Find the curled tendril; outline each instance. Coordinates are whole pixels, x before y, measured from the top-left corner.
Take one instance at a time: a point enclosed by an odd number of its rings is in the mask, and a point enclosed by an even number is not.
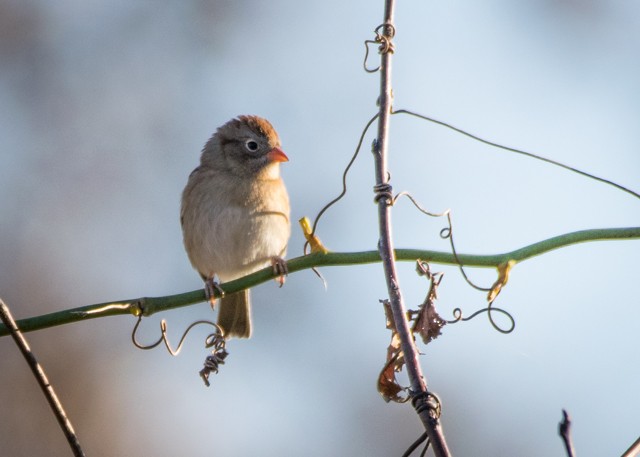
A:
[[[219,333],[215,333],[208,336],[205,341],[206,348],[213,348],[212,354],[206,357],[203,368],[199,373],[205,384],[208,388],[210,386],[209,377],[212,372],[217,374],[219,370],[219,365],[223,364],[228,354],[225,348],[226,342],[224,338]]]
[[[405,197],[409,199],[418,210],[424,214],[431,217],[442,217],[447,215],[451,212],[450,208],[441,213],[437,213],[431,212],[425,209],[410,193],[406,191],[402,191],[396,195],[393,199],[393,204],[395,204],[401,197]],[[446,228],[442,230],[446,230]]]
[[[408,198],[417,209],[424,214],[431,217],[447,217],[447,227],[443,228],[439,233],[439,236],[443,239],[448,239],[450,244],[451,250],[461,273],[466,282],[472,287],[477,290],[485,292],[489,292],[492,288],[488,288],[479,286],[472,281],[467,274],[463,264],[459,258],[453,237],[453,224],[451,210],[448,209],[441,213],[434,213],[424,209],[410,193],[403,191],[396,195],[392,201],[394,205],[399,198],[404,196]]]
[[[363,63],[363,67],[366,72],[371,73],[375,73],[379,71],[381,67],[380,65],[374,68],[372,68],[368,67],[367,63],[369,56],[369,45],[372,44],[377,44],[377,41],[373,40],[365,40],[364,43],[366,51],[365,50],[365,55]]]
[[[395,35],[396,31],[394,26],[388,22],[384,24],[380,24],[374,31],[376,37],[372,40],[364,40],[365,50],[366,48],[363,65],[364,70],[369,73],[375,73],[379,71],[381,67],[371,68],[366,65],[369,57],[369,45],[374,44],[378,44],[378,53],[381,54],[393,53],[395,49],[392,39]]]
[[[350,160],[343,171],[342,180],[342,189],[338,196],[329,202],[320,210],[315,219],[312,228],[311,235],[315,235],[319,221],[327,210],[343,198],[347,192],[347,177],[349,172],[360,152],[366,134],[374,121],[378,118],[379,114],[375,114],[366,124],[361,134],[356,148]],[[309,243],[307,241],[304,246],[305,254]]]
[[[224,330],[219,326],[211,321],[201,320],[194,322],[187,327],[179,341],[177,348],[173,350],[167,336],[167,325],[166,320],[163,319],[160,323],[161,335],[157,341],[148,345],[145,345],[138,342],[136,335],[142,319],[142,315],[139,315],[132,332],[132,343],[138,348],[144,350],[149,350],[154,348],[163,343],[164,343],[167,350],[172,356],[177,356],[180,352],[187,336],[191,329],[198,325],[203,324],[212,326],[217,330],[206,337],[205,344],[207,348],[212,346],[217,338],[224,340]]]
[[[463,321],[468,321],[481,314],[486,312],[490,322],[494,329],[503,334],[508,334],[514,331],[515,327],[515,320],[509,312],[503,309],[495,307],[494,308],[491,302],[487,307],[479,310],[467,317],[463,317],[463,311],[459,308],[455,308],[453,311],[454,320],[446,321],[449,324],[454,324]],[[503,329],[494,319],[492,315],[493,312],[497,312],[502,314],[510,321],[510,325]]]
[[[378,118],[379,114],[375,114],[367,123],[364,128],[359,139],[357,146],[350,160],[343,171],[342,180],[342,189],[339,195],[326,204],[319,212],[315,218],[313,224],[310,236],[314,236],[317,230],[318,223],[326,211],[343,198],[347,192],[347,177],[350,170],[359,154],[366,135],[373,122]],[[312,270],[321,280],[326,290],[327,284],[325,279],[317,268],[313,267]],[[303,251],[306,255],[308,252],[310,242],[306,241],[303,247]]]
[[[376,35],[375,42],[380,43],[378,51],[381,54],[394,53],[395,47],[392,40],[395,36],[396,32],[395,28],[392,24],[388,23],[384,23],[377,26],[374,32]]]
[[[412,397],[412,403],[418,414],[419,414],[426,409],[432,420],[438,420],[440,417],[442,408],[440,400],[437,395],[431,392],[423,392]],[[413,443],[409,447],[401,457],[410,457],[416,449],[417,449],[424,443],[426,443],[419,457],[424,457],[430,446],[430,440],[427,433],[425,432]]]
[[[384,199],[390,204],[393,202],[393,197],[392,188],[391,184],[387,183],[381,183],[375,185],[373,189],[375,194],[374,201],[376,204],[379,200]]]
[[[228,354],[225,348],[226,342],[224,335],[224,331],[218,324],[205,320],[201,320],[194,322],[187,327],[179,341],[177,348],[174,350],[168,340],[167,333],[167,322],[163,319],[160,324],[161,336],[157,341],[148,345],[143,345],[137,341],[136,334],[142,319],[142,314],[140,314],[134,327],[132,333],[132,342],[138,349],[148,350],[152,349],[164,343],[167,350],[172,356],[177,356],[181,350],[187,335],[195,326],[202,324],[210,325],[215,328],[214,333],[209,334],[205,339],[205,348],[213,348],[211,355],[206,357],[203,368],[199,373],[206,386],[210,387],[209,377],[211,372],[218,373],[219,365],[223,364]]]

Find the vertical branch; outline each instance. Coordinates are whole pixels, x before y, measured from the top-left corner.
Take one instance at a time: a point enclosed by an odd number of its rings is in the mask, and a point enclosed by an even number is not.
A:
[[[388,136],[392,97],[391,86],[391,59],[393,52],[392,40],[395,33],[393,24],[394,0],[385,0],[384,22],[379,28],[381,32],[379,37],[381,58],[380,75],[380,95],[379,100],[380,108],[378,120],[378,135],[373,148],[375,159],[376,175],[375,198],[378,205],[380,238],[378,247],[382,259],[392,311],[397,331],[400,338],[410,384],[410,393],[414,407],[424,425],[436,456],[446,456],[450,455],[439,421],[419,365],[418,352],[407,321],[405,309],[395,266],[394,249],[391,231],[391,208],[393,195],[387,168]]]
[[[73,452],[74,456],[79,457],[84,457],[84,453],[70,421],[67,416],[53,388],[49,382],[43,369],[37,361],[26,340],[17,326],[6,304],[0,298],[0,318],[8,329],[32,371],[53,411],[59,424],[62,429]]]
[[[567,411],[563,409],[562,412],[563,414],[563,418],[559,425],[559,433],[564,443],[566,452],[568,457],[575,457],[575,452],[573,444],[571,437],[571,421]]]

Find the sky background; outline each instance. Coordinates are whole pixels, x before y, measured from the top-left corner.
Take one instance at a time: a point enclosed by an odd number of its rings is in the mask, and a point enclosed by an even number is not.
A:
[[[178,214],[181,192],[206,140],[218,126],[240,113],[267,117],[278,131],[290,160],[282,169],[291,196],[292,220],[314,215],[340,191],[341,176],[367,120],[376,112],[379,77],[363,72],[364,43],[382,21],[383,1],[146,1],[0,0],[0,294],[18,318],[118,299],[175,294],[203,287],[183,250]],[[202,346],[207,329],[195,330],[176,359],[162,350],[140,351],[130,343],[133,317],[111,317],[26,334],[69,414],[87,454],[94,456],[365,456],[400,455],[421,433],[421,424],[409,405],[385,404],[374,387],[390,340],[379,299],[387,297],[381,265],[323,268],[327,291],[310,270],[292,274],[282,290],[270,282],[253,289],[254,337],[229,343],[230,357],[207,389],[197,374],[208,351]],[[536,153],[640,190],[640,3],[613,0],[398,1],[393,69],[394,107],[414,110],[450,123],[488,139]],[[640,434],[640,305],[637,273],[640,241],[618,241],[576,245],[519,263],[495,305],[509,310],[517,321],[514,333],[501,335],[484,318],[445,327],[442,336],[423,350],[422,366],[430,387],[443,401],[443,427],[453,455],[565,456],[557,431],[563,407],[572,415],[575,447],[581,457],[621,454]],[[408,190],[430,211],[453,210],[458,252],[480,254],[503,253],[558,234],[589,228],[639,226],[640,202],[627,194],[547,164],[488,147],[446,129],[406,116],[392,117],[389,166],[395,191]],[[33,379],[10,338],[0,339],[0,441],[7,456],[69,455],[67,444]],[[377,244],[377,210],[372,201],[374,176],[369,137],[349,177],[349,195],[320,222],[319,237],[334,251],[372,250]],[[438,235],[446,222],[421,215],[405,200],[393,209],[395,246],[448,251],[448,243]],[[484,306],[484,295],[468,287],[454,267],[431,266],[445,273],[436,306],[445,319],[459,306],[467,315]],[[144,319],[140,339],[153,341],[164,317],[174,342],[191,321],[213,317],[206,303]],[[407,307],[421,303],[428,288],[409,262],[398,266]],[[489,286],[496,278],[493,270],[468,269],[473,281]],[[288,257],[302,255],[303,236],[294,224]]]

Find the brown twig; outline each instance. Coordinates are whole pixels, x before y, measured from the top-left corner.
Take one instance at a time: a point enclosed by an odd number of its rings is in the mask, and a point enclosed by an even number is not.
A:
[[[6,304],[0,298],[0,317],[5,325],[9,330],[14,340],[19,348],[32,371],[42,390],[62,429],[73,452],[74,456],[79,457],[85,455],[81,447],[72,425],[65,412],[58,398],[45,373],[16,324]]]
[[[575,457],[575,453],[570,433],[571,423],[569,416],[566,410],[562,409],[563,418],[559,425],[559,433],[563,441],[568,457]]]
[[[625,452],[621,457],[635,457],[639,455],[640,455],[640,436]]]
[[[393,17],[394,9],[394,0],[385,0],[384,22],[376,30],[376,42],[380,44],[379,51],[381,55],[380,76],[380,88],[378,126],[378,134],[373,149],[376,173],[375,199],[378,205],[380,238],[378,247],[383,263],[391,308],[397,331],[400,337],[409,379],[412,402],[425,428],[436,456],[450,456],[438,416],[430,406],[430,397],[418,360],[418,352],[410,331],[395,266],[393,241],[391,234],[391,208],[393,201],[392,187],[389,183],[389,174],[387,168],[388,135],[391,110],[391,59],[393,52],[393,39],[395,32]]]

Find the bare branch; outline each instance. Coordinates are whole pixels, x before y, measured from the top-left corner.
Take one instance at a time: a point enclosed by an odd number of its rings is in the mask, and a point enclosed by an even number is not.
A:
[[[62,429],[73,452],[74,456],[79,457],[85,455],[80,445],[79,441],[71,423],[67,416],[65,411],[46,375],[42,367],[38,362],[28,343],[17,326],[13,318],[7,305],[0,299],[0,317],[11,334],[16,344],[22,353],[47,400],[59,424]]]
[[[563,418],[559,425],[559,433],[563,441],[568,457],[575,457],[575,452],[572,441],[571,436],[571,422],[567,411],[563,409],[562,411],[563,415]]]
[[[640,436],[625,452],[621,457],[637,457],[640,453]]]
[[[410,383],[409,393],[414,407],[422,422],[429,437],[435,456],[446,456],[450,455],[439,420],[439,416],[429,406],[427,385],[419,363],[419,354],[407,318],[395,265],[395,253],[391,231],[391,208],[393,204],[393,194],[387,167],[388,138],[389,122],[391,114],[391,60],[394,49],[392,40],[395,34],[393,15],[394,9],[394,0],[385,0],[384,22],[376,30],[376,41],[380,43],[379,51],[381,55],[380,76],[380,86],[378,126],[378,135],[373,147],[375,166],[376,184],[374,188],[378,210],[380,238],[378,248],[382,259],[389,297],[389,303]]]

